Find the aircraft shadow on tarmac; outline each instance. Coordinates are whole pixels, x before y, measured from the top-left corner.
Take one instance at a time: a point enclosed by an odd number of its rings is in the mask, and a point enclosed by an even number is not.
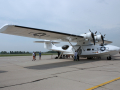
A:
[[[0,70],[0,73],[4,73],[8,71],[4,71]]]
[[[80,64],[94,62],[99,60],[83,60],[81,61],[68,61],[55,63],[46,64],[40,65],[31,66],[25,67],[24,68],[32,69],[41,70],[49,69],[56,68],[69,66],[76,65]]]

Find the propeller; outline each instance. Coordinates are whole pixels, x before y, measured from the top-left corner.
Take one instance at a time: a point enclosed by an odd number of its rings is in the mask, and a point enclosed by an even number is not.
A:
[[[100,32],[101,36],[101,38],[104,46],[104,39],[106,34],[104,34],[104,37]]]
[[[94,34],[95,33],[91,32],[90,28],[89,30],[91,33],[91,35],[93,40],[94,46],[95,44],[95,39]],[[95,35],[97,32],[96,30]]]
[[[97,32],[96,30],[95,34],[95,36]]]
[[[104,33],[104,39],[105,37],[106,33],[105,35]]]

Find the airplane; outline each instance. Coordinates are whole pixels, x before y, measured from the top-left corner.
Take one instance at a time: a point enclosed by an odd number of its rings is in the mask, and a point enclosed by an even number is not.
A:
[[[0,29],[0,33],[15,35],[27,37],[40,39],[44,39],[44,41],[34,41],[37,43],[44,43],[44,48],[55,51],[58,51],[62,53],[57,57],[60,58],[62,54],[63,55],[70,55],[74,56],[75,51],[77,51],[78,55],[78,57],[87,57],[87,59],[95,59],[93,58],[102,59],[100,58],[104,57],[108,60],[111,60],[113,55],[120,53],[120,47],[114,46],[109,44],[113,42],[106,40],[104,40],[105,36],[100,33],[99,35],[96,35],[97,31],[94,33],[89,29],[89,32],[87,33],[82,34],[78,35],[65,33],[61,32],[47,30],[34,28],[22,26],[16,25],[10,25],[6,24]],[[69,44],[71,45],[66,45],[59,47],[58,48],[55,44],[59,43],[60,41],[67,42],[71,43]],[[75,44],[77,45],[72,45],[72,43],[71,42],[77,43]]]

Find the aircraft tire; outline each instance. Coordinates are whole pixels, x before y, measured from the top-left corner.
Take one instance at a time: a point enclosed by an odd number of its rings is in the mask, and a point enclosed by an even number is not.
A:
[[[111,60],[111,59],[110,55],[108,58],[107,56],[107,60]]]
[[[109,57],[109,60],[111,60],[111,57]]]

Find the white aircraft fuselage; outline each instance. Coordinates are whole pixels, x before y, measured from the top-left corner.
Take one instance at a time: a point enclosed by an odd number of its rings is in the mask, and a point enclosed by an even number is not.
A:
[[[71,46],[70,46],[66,49],[68,50],[63,50],[62,47],[58,47],[50,42],[48,43],[49,42],[45,43],[44,44],[44,48],[51,50],[63,52],[63,54],[68,55],[74,55],[76,49],[77,51],[78,49],[78,53],[79,57],[89,57],[87,58],[94,57],[107,57],[105,58],[110,57],[114,55],[119,53],[120,51],[120,47],[119,47],[112,45],[102,45],[104,46],[98,45],[92,45],[94,44],[86,45],[77,45],[79,44]]]

